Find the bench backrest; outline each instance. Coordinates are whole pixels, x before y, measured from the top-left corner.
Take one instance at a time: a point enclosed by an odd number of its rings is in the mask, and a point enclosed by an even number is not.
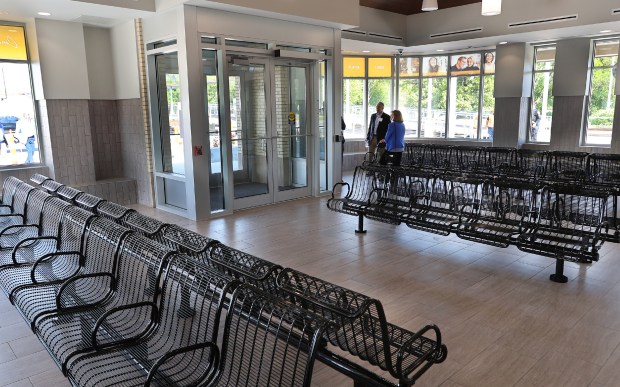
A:
[[[620,155],[616,154],[591,154],[588,160],[588,173],[591,181],[596,184],[612,186],[617,189],[620,188]]]
[[[158,306],[159,312],[157,324],[149,340],[148,357],[154,361],[174,349],[200,343],[217,341],[218,331],[223,304],[237,285],[236,281],[222,273],[199,262],[194,258],[179,254],[171,258],[163,276]],[[155,385],[168,385],[172,383],[179,385],[198,385],[204,378],[208,368],[211,351],[207,349],[199,350],[176,356],[172,361],[164,363],[154,375]],[[186,299],[181,295],[186,294]]]
[[[136,211],[127,214],[124,221],[124,225],[130,229],[144,236],[155,240],[160,243],[164,243],[163,236],[162,238],[163,230],[167,225],[167,224],[155,219],[142,214]]]
[[[66,185],[61,186],[57,189],[56,194],[57,195],[63,199],[73,204],[77,196],[83,193],[82,191]]]
[[[23,181],[13,176],[10,176],[5,179],[3,183],[2,196],[1,204],[12,208],[13,203],[13,199],[16,189],[19,184],[23,183]]]
[[[282,268],[281,266],[219,243],[217,243],[211,251],[208,263],[236,279],[242,282],[251,284],[263,290],[272,291],[276,289],[276,279]]]
[[[326,338],[330,343],[383,369],[393,371],[388,343],[389,341],[385,313],[380,302],[367,296],[286,267],[278,278],[278,285],[280,291],[290,296],[290,301],[299,306],[314,313],[318,314],[335,323],[334,328],[326,331]],[[368,326],[368,321],[376,321],[380,323],[376,326]]]
[[[75,198],[75,204],[79,207],[94,213],[96,208],[100,203],[104,201],[104,199],[94,195],[86,193],[82,193]]]
[[[211,249],[218,242],[215,240],[192,231],[181,227],[177,225],[172,224],[163,228],[161,235],[161,240],[164,245],[179,252],[195,258],[205,263],[208,261]]]
[[[524,176],[537,179],[545,178],[547,176],[548,164],[548,152],[544,151],[527,149],[518,149],[516,154],[518,169],[518,174]]]
[[[550,151],[549,154],[549,173],[551,178],[555,180],[583,181],[587,179],[587,163],[588,153],[584,152]]]
[[[493,147],[485,148],[484,156],[484,169],[488,172],[494,174],[513,174],[518,168],[516,159],[515,150],[514,148]]]
[[[35,174],[31,176],[30,180],[36,184],[40,185],[45,181],[50,179],[49,177],[42,174]]]
[[[59,236],[59,228],[66,208],[70,207],[71,204],[57,197],[51,197],[44,202],[39,221],[40,228],[39,235],[42,236]]]
[[[57,237],[58,235],[58,250],[65,252],[71,251],[84,253],[85,249],[85,242],[88,226],[95,216],[92,214],[84,210],[72,205],[68,205],[63,209],[58,228]],[[54,210],[59,210],[57,206]],[[44,210],[45,215],[46,210]]]
[[[96,211],[99,216],[106,218],[115,222],[122,225],[125,225],[125,217],[131,212],[135,212],[135,210],[126,207],[116,203],[108,201],[103,201],[96,207]]]
[[[43,210],[44,205],[46,201],[52,198],[52,196],[46,192],[38,189],[33,189],[28,193],[28,197],[26,206],[25,223],[28,224],[34,224],[39,225],[41,220],[41,214]]]
[[[122,241],[130,232],[127,228],[103,218],[95,216],[82,209],[77,208],[78,212],[82,218],[90,219],[87,229],[87,233],[84,242],[83,254],[86,258],[84,271],[88,273],[114,273],[114,267],[120,251]]]
[[[31,191],[35,189],[34,187],[22,181],[16,188],[14,192],[12,206],[12,213],[15,214],[26,215],[26,211],[28,198]]]
[[[603,221],[606,217],[607,206],[607,202],[610,192],[596,187],[564,184],[552,184],[544,189],[541,195],[541,200],[539,214],[540,224],[550,229],[553,229],[566,234],[578,234],[584,232],[589,233],[593,232],[602,225]]]
[[[304,310],[286,303],[280,298],[247,285],[243,285],[235,290],[227,313],[223,337],[221,369],[217,377],[217,385],[239,386],[244,385],[296,387],[301,386],[310,386],[313,367],[318,345],[323,332],[329,324],[327,321]]]
[[[50,193],[55,194],[58,190],[59,188],[63,186],[63,184],[51,179],[48,179],[41,183],[41,187],[46,190]]]

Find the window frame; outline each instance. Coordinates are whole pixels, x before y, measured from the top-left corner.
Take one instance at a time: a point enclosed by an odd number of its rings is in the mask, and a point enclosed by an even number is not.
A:
[[[532,128],[531,121],[535,100],[535,95],[534,97],[536,82],[536,75],[548,73],[552,83],[555,69],[555,52],[554,55],[553,65],[551,69],[544,69],[538,70],[536,69],[537,61],[537,50],[546,47],[553,47],[557,51],[557,45],[554,41],[553,43],[548,43],[536,45],[533,46],[534,54],[532,64],[532,78],[530,100],[528,108],[528,118],[526,143],[531,144],[551,144],[551,126],[549,129],[549,141],[532,141],[531,138]],[[553,98],[553,89],[551,86],[548,90],[548,94]],[[540,114],[544,113],[541,107]],[[553,120],[553,109],[551,116]]]

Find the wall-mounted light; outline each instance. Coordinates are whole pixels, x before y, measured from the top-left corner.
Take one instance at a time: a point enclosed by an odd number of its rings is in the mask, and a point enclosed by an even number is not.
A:
[[[499,15],[501,12],[501,0],[482,0],[482,9],[481,14],[484,16],[490,16]]]
[[[422,11],[434,11],[438,9],[438,5],[437,0],[423,0],[422,5]]]

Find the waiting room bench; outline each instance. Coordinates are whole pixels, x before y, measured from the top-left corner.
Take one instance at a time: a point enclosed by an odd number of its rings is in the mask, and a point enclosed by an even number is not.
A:
[[[11,295],[12,300],[74,384],[82,386],[84,373],[89,375],[84,385],[115,385],[125,380],[142,380],[148,385],[172,385],[179,378],[187,380],[197,377],[207,385],[235,385],[260,379],[262,385],[309,385],[314,357],[321,356],[324,361],[353,378],[357,382],[371,380],[382,385],[394,385],[361,365],[351,365],[345,357],[326,360],[330,355],[324,350],[326,331],[337,331],[334,321],[315,315],[315,308],[305,309],[290,305],[290,293],[281,291],[277,279],[283,267],[228,247],[216,241],[175,225],[166,224],[100,198],[88,198],[90,212],[68,203],[72,200],[78,205],[81,193],[65,200],[37,191],[47,196],[44,207],[52,204],[61,214],[56,236],[49,236],[56,244],[63,240],[75,246],[72,259],[66,258],[62,272],[51,270],[34,277],[33,265],[23,261],[18,269],[31,275],[30,281],[24,274]],[[231,326],[242,324],[245,331],[228,330],[223,318],[213,328],[222,342],[207,343],[203,337],[194,344],[184,346],[172,337],[197,319],[202,322],[203,309],[197,306],[197,300],[214,291],[213,287],[194,287],[198,271],[214,269],[231,284],[226,297],[216,306],[234,321]],[[241,283],[246,298],[260,301],[258,305],[280,305],[275,308],[262,306],[254,312],[251,306],[238,308],[231,301],[230,293]],[[247,329],[265,332],[255,338],[262,341],[267,335],[272,343],[265,351],[247,347]],[[174,290],[166,293],[166,279],[173,261],[184,261],[197,269],[176,269]],[[269,368],[255,370],[242,364],[259,359],[286,372],[275,379]],[[383,191],[404,195],[409,186],[384,180],[375,182]],[[394,343],[409,339],[411,333],[386,323]],[[101,376],[88,359],[104,363],[115,370],[112,377]],[[130,245],[137,238],[148,244],[166,243],[150,252]],[[175,327],[161,325],[164,308],[168,319],[174,314]],[[186,252],[171,259],[155,258],[158,253],[168,256],[173,250]],[[157,358],[152,358],[152,349],[167,346],[167,351]],[[377,332],[376,324],[383,325],[384,318],[378,322],[367,319],[371,332]],[[432,364],[415,365],[417,377]],[[187,366],[182,369],[174,368],[180,355]],[[118,359],[129,362],[126,368],[117,371]],[[122,297],[120,293],[129,293],[129,288],[139,300]],[[438,328],[428,326],[425,331],[440,334]],[[62,246],[57,254],[69,256]],[[197,358],[208,361],[192,364],[192,360]],[[411,176],[398,176],[408,183]],[[372,364],[373,358],[358,357]],[[45,207],[40,215],[47,220]],[[383,178],[374,172],[374,180]],[[33,264],[45,264],[44,259]],[[99,248],[101,253],[93,254]]]
[[[99,348],[78,356],[69,364],[68,375],[71,382],[79,386],[111,386],[131,384],[166,386],[175,385],[207,385],[230,386],[246,385],[269,386],[309,386],[316,350],[328,322],[291,305],[279,298],[260,291],[248,285],[238,287],[235,281],[189,257],[180,255],[171,260],[165,274],[160,297],[157,302],[150,303],[152,313],[141,315],[145,320],[138,325],[151,327],[132,341],[125,341],[107,348]],[[191,318],[182,318],[177,311],[179,288],[191,289],[192,306],[197,313]],[[124,310],[144,307],[137,304],[125,306]],[[222,340],[221,351],[217,343],[220,332]]]
[[[411,332],[387,322],[383,308],[380,302],[367,296],[291,269],[287,267],[278,277],[278,290],[287,296],[296,305],[320,315],[334,323],[332,327],[325,331],[325,339],[333,346],[360,359],[389,372],[391,376],[397,380],[396,384],[387,381],[375,373],[349,360],[344,356],[331,351],[328,347],[321,348],[318,355],[319,360],[351,377],[362,385],[373,384],[408,386],[413,385],[421,375],[434,364],[443,362],[447,355],[447,348],[442,343],[441,333],[435,325],[427,325],[417,332]],[[431,338],[426,337],[430,334],[435,336]]]
[[[56,288],[55,297],[44,301],[56,306],[43,313],[39,313],[34,323],[35,331],[65,374],[68,362],[75,356],[96,348],[104,348],[107,344],[134,340],[150,328],[150,317],[153,313],[152,304],[157,301],[157,295],[147,294],[146,289],[157,287],[163,269],[174,252],[155,242],[101,218],[92,223],[90,233],[100,234],[95,228],[106,226],[111,228],[108,239],[100,240],[90,237],[86,252],[86,261],[106,261],[112,264],[92,263],[92,269],[80,275],[69,279]],[[126,306],[144,304],[144,308],[137,307],[131,308],[131,313],[123,312]],[[94,251],[88,247],[100,245],[99,251]]]
[[[607,202],[610,192],[596,187],[562,184],[554,184],[546,187],[542,192],[536,220],[533,228],[519,235],[517,246],[520,250],[545,256],[556,258],[556,273],[550,276],[551,280],[562,283],[567,281],[567,277],[563,275],[563,269],[564,261],[581,262],[587,262],[597,261],[599,257],[598,252],[603,243],[606,239],[605,234],[609,233],[609,225],[606,219]]]

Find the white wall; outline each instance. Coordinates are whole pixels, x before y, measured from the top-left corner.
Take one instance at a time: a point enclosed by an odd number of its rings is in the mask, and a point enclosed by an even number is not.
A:
[[[140,97],[137,44],[135,34],[135,26],[134,21],[128,21],[112,28],[110,31],[112,46],[112,56],[115,78],[115,90],[116,92],[115,99],[131,99]]]
[[[172,37],[176,37],[177,33],[178,13],[182,12],[182,8],[177,7],[165,12],[159,12],[152,17],[146,18],[142,20],[144,42],[147,43],[158,40]]]
[[[82,23],[62,22],[48,20],[36,19],[36,29],[44,95],[44,99],[86,99],[90,97],[84,34]]]
[[[407,34],[407,16],[391,12],[388,12],[366,7],[360,7],[360,14],[359,27],[352,29],[368,32],[383,34],[391,36],[396,36],[405,38]]]
[[[481,15],[481,3],[477,3],[433,12],[411,15],[407,18],[407,44],[413,46],[493,36],[497,36],[538,31],[537,35],[539,40],[545,39],[545,30],[611,22],[620,22],[620,16],[612,14],[610,10],[620,8],[620,2],[616,0],[513,0],[509,1],[505,0],[502,3],[502,13],[496,16],[486,17]],[[508,24],[512,23],[564,16],[578,14],[578,19],[564,22],[556,22],[509,28]],[[429,34],[443,33],[468,29],[481,26],[484,31],[440,38],[430,38]]]
[[[115,99],[115,74],[112,57],[112,47],[109,29],[84,26],[84,36],[86,57],[88,72],[90,96],[91,99],[108,100]]]
[[[333,47],[334,43],[333,29],[329,28],[273,19],[217,10],[197,7],[197,13],[198,31],[211,34],[223,35],[251,41],[263,41],[287,44],[301,44],[306,46]]]

